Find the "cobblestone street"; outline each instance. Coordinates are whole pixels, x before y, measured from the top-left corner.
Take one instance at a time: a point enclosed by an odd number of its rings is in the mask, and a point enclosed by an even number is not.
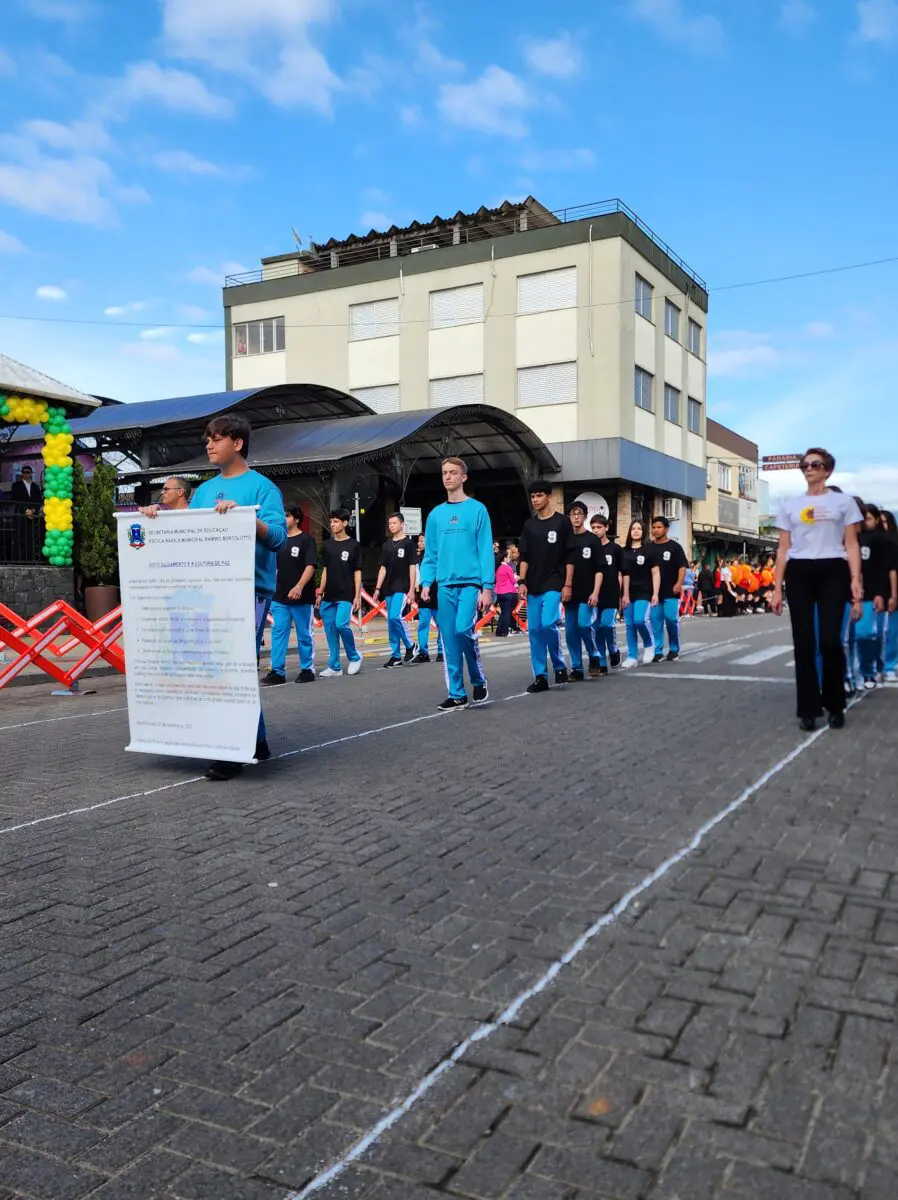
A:
[[[0,693],[0,740],[5,778],[0,813],[0,1200],[163,1200],[436,1200],[894,1200],[898,1193],[898,1063],[894,1017],[898,983],[898,815],[896,801],[898,690],[878,690],[849,711],[846,729],[802,736],[796,725],[786,622],[751,618],[686,622],[683,659],[529,696],[526,638],[483,643],[492,701],[482,709],[437,714],[446,687],[437,664],[383,672],[375,655],[358,676],[263,692],[274,759],[223,785],[201,780],[204,763],[129,754],[123,682],[105,677],[80,701],[51,701],[46,684]]]

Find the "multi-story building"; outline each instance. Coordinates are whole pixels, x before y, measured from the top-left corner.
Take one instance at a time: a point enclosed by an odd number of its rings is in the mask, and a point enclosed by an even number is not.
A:
[[[707,457],[706,496],[693,507],[693,535],[697,553],[755,555],[771,548],[769,539],[762,536],[759,529],[760,510],[759,503],[758,444],[709,418],[706,423]]]
[[[708,295],[704,282],[620,201],[552,213],[530,197],[522,203],[372,233],[263,259],[259,271],[226,279],[224,294],[228,388],[239,389],[286,382],[313,381],[346,391],[380,412],[486,403],[514,413],[548,443],[560,464],[559,500],[590,492],[595,507],[607,507],[622,534],[632,516],[665,510],[688,546],[692,500],[705,496],[705,398]]]

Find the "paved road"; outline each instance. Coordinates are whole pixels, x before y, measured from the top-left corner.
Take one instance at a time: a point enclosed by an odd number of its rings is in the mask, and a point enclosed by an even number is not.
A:
[[[688,622],[683,660],[528,697],[525,641],[483,644],[493,702],[480,710],[436,715],[445,688],[437,664],[384,672],[372,658],[358,677],[271,689],[264,698],[276,759],[218,787],[199,780],[197,763],[128,754],[122,683],[105,679],[81,702],[49,701],[42,687],[0,695],[0,742],[7,781],[0,812],[0,1197],[81,1198],[425,1200],[440,1194],[483,1200],[705,1200],[893,1200],[898,1192],[898,1093],[893,1016],[898,984],[895,692],[877,692],[852,711],[846,731],[802,739],[795,726],[785,623],[760,617]],[[356,1147],[379,1125],[387,1127],[363,1154]],[[328,1183],[328,1167],[352,1160]]]

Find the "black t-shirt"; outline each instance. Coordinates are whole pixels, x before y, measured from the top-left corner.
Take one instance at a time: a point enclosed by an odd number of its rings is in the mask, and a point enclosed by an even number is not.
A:
[[[660,569],[661,579],[659,597],[661,601],[674,597],[673,587],[676,583],[680,569],[688,567],[688,559],[680,543],[671,540],[661,543],[656,543],[654,548],[658,553],[658,565]]]
[[[887,601],[891,594],[889,572],[894,565],[892,544],[882,530],[869,530],[862,528],[859,532],[858,538],[860,546],[863,588],[865,601],[871,601],[878,595]]]
[[[314,604],[316,587],[314,571],[310,580],[303,589],[298,600],[289,600],[288,594],[298,583],[303,572],[308,566],[317,567],[318,553],[314,538],[309,534],[304,532],[294,536],[288,536],[287,541],[277,555],[277,581],[273,599],[282,603]]]
[[[383,545],[380,566],[387,568],[382,591],[385,597],[398,593],[406,594],[410,587],[410,566],[417,564],[417,554],[416,541],[407,536],[399,540],[388,539]]]
[[[651,600],[653,593],[651,568],[659,565],[658,547],[650,544],[635,548],[623,548],[621,556],[621,573],[629,577],[629,596],[631,601],[640,600]]]
[[[620,546],[610,540],[605,544],[600,543],[599,557],[603,578],[599,598],[599,609],[619,609],[621,594],[619,575],[620,575],[622,550]]]
[[[565,514],[555,513],[545,520],[533,516],[525,523],[520,540],[520,562],[529,564],[524,582],[529,592],[538,595],[552,591],[561,591],[564,584],[566,563],[573,535],[569,519]]]
[[[355,597],[355,588],[354,573],[361,568],[361,547],[353,537],[342,540],[331,538],[322,544],[322,563],[327,572],[326,587],[323,597],[324,601],[353,601]]]
[[[596,574],[601,571],[600,553],[601,543],[597,536],[588,530],[578,534],[571,530],[571,547],[568,553],[567,562],[574,565],[571,602],[575,604],[585,604],[594,590]]]

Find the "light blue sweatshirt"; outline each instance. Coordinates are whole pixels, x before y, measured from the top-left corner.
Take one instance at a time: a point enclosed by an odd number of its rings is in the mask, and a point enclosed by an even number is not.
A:
[[[495,565],[491,524],[488,512],[482,503],[471,497],[456,503],[444,502],[431,511],[427,519],[425,531],[425,551],[421,571],[421,587],[430,587],[435,583],[450,586],[474,585],[480,588],[492,588],[495,580]]]
[[[257,537],[255,545],[255,590],[258,595],[270,598],[273,594],[276,583],[277,552],[286,544],[287,536],[284,506],[280,490],[266,477],[251,469],[241,474],[231,477],[217,476],[199,485],[193,493],[190,503],[191,509],[213,508],[220,499],[232,500],[240,506],[258,506],[257,518],[268,526],[268,535],[264,541]]]

